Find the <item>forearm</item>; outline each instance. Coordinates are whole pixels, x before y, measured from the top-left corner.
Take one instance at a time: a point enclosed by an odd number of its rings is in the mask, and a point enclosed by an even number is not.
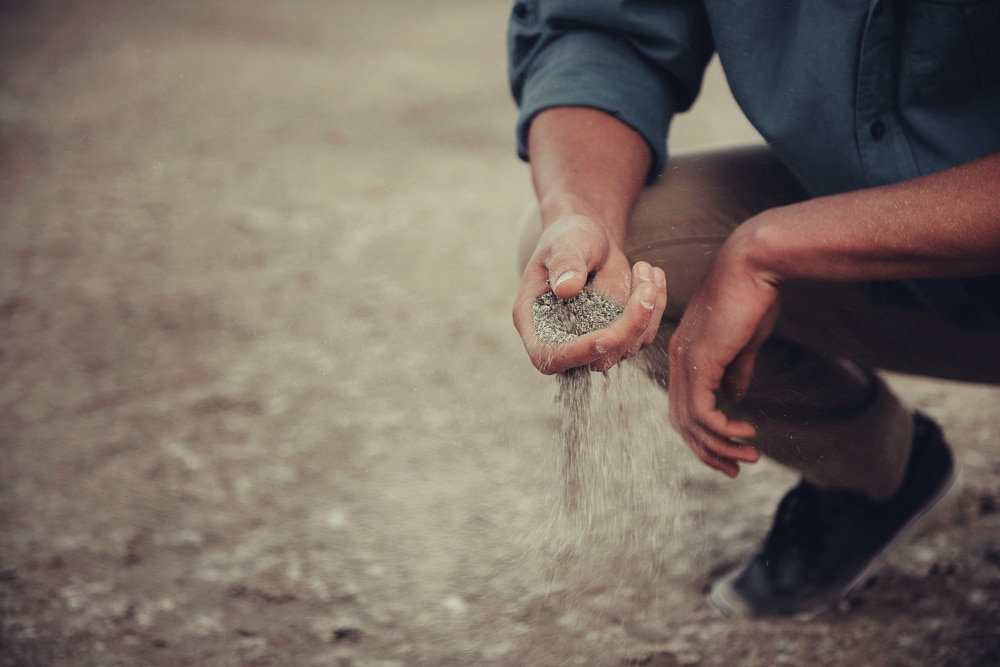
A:
[[[650,150],[643,139],[631,128],[609,115],[593,109],[578,107],[557,107],[542,112],[533,119],[529,135],[529,152],[535,189],[539,200],[543,227],[565,215],[586,215],[605,227],[611,240],[623,247],[627,218],[644,183],[651,159]]]
[[[868,280],[971,276],[1000,272],[1000,152],[950,170],[892,185],[819,198],[768,212],[751,221],[734,236],[732,250],[741,251],[754,271],[772,281],[797,280]]]

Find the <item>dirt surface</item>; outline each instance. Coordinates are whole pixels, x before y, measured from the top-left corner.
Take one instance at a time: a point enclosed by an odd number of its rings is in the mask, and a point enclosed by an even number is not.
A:
[[[1000,423],[996,388],[893,377],[904,397],[942,422],[964,461],[967,482],[959,503],[892,561],[851,606],[807,619],[729,622],[708,610],[701,595],[711,578],[741,560],[761,539],[777,501],[794,479],[764,462],[732,482],[697,466],[663,426],[663,459],[680,494],[669,507],[681,527],[651,555],[617,554],[600,543],[557,559],[542,548],[559,472],[552,464],[559,416],[552,381],[531,369],[511,324],[514,223],[531,197],[527,169],[512,156],[512,106],[503,76],[506,2],[261,0],[36,2],[6,0],[0,11],[0,665],[752,665],[1000,665]],[[714,70],[695,112],[675,125],[673,148],[755,139]]]

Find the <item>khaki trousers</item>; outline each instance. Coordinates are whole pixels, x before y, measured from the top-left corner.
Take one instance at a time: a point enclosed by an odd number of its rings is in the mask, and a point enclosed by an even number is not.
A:
[[[792,282],[784,287],[782,314],[774,334],[759,354],[751,389],[737,406],[721,406],[729,414],[753,422],[759,431],[754,443],[765,455],[800,472],[806,480],[823,487],[851,489],[882,500],[897,490],[906,468],[912,440],[912,415],[876,374],[877,369],[975,382],[1000,383],[1000,333],[977,335],[961,331],[928,311],[872,306],[864,283]],[[765,209],[802,200],[806,195],[791,175],[767,147],[751,147],[672,157],[667,173],[642,193],[630,220],[626,250],[632,262],[644,260],[663,269],[667,278],[668,302],[657,343],[646,351],[653,376],[667,389],[667,341],[714,254],[736,225]],[[519,247],[521,267],[525,265],[541,232],[537,211],[526,217]]]

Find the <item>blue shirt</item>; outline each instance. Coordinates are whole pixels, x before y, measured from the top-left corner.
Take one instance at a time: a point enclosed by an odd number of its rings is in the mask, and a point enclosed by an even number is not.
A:
[[[517,132],[519,154],[526,159],[527,128],[533,115],[552,106],[588,106],[608,112],[634,128],[647,141],[653,156],[650,179],[663,172],[667,159],[666,138],[672,116],[689,108],[698,94],[704,70],[713,53],[717,52],[734,97],[744,113],[811,195],[818,196],[897,182],[961,164],[1000,150],[1000,0],[564,0],[520,0],[514,4],[508,35],[510,87],[520,109]],[[1000,325],[1000,302],[996,278],[900,282],[908,296],[973,329]],[[895,284],[875,291],[897,303]]]

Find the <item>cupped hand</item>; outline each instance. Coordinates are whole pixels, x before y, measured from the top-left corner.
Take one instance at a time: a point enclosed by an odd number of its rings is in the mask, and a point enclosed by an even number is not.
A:
[[[780,310],[780,282],[774,277],[748,267],[727,242],[713,261],[705,277],[691,299],[669,345],[670,363],[669,389],[671,422],[698,458],[707,465],[735,478],[739,471],[739,463],[755,463],[761,455],[749,442],[755,435],[755,428],[749,422],[730,420],[718,406],[718,396],[734,405],[743,397],[750,383],[757,352],[772,332]]]
[[[551,374],[577,367],[588,366],[597,371],[607,371],[624,357],[633,355],[653,342],[666,304],[666,281],[662,270],[641,261],[632,268],[622,249],[610,239],[605,228],[587,216],[572,215],[563,217],[548,225],[524,271],[513,309],[513,320],[533,364],[541,372]],[[611,300],[625,306],[624,312],[611,326],[559,344],[546,343],[538,338],[533,319],[532,306],[535,299],[551,290],[561,298],[571,298],[582,290],[593,273],[592,288]]]

